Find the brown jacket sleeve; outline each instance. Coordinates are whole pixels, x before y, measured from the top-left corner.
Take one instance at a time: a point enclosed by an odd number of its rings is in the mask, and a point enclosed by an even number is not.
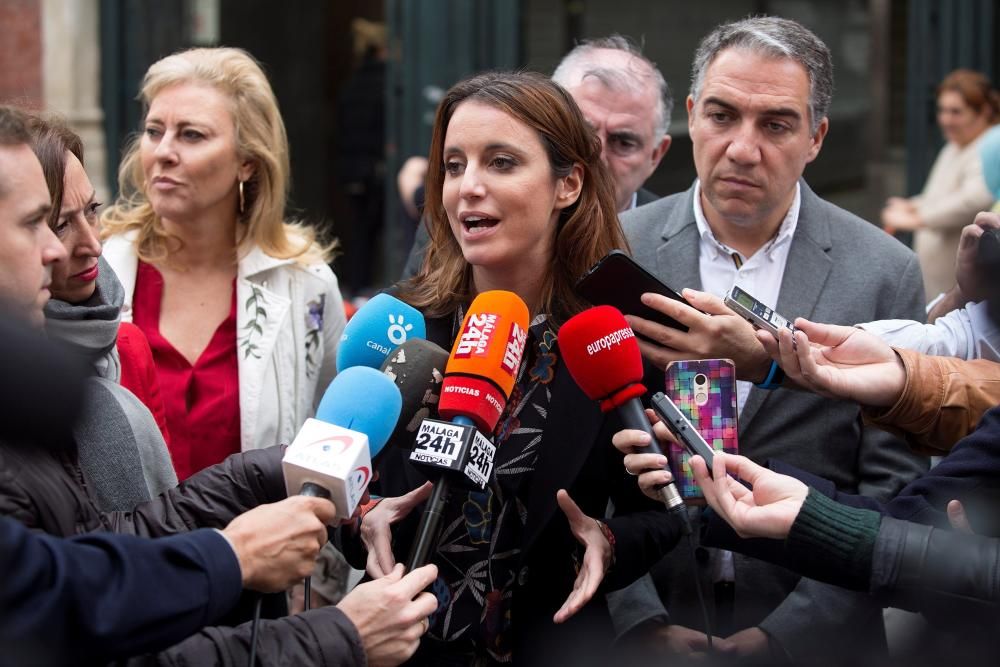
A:
[[[904,349],[895,349],[906,369],[906,380],[902,394],[895,404],[887,410],[867,407],[862,410],[865,422],[902,436],[914,450],[924,454],[938,455],[948,452],[955,443],[973,430],[986,410],[1000,404],[1000,364],[986,360],[968,361],[950,357],[931,356]]]

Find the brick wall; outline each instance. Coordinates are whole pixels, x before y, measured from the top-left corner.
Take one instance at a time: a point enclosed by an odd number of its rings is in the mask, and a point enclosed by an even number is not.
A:
[[[11,103],[30,108],[39,108],[43,107],[41,20],[41,0],[0,0],[0,102]]]

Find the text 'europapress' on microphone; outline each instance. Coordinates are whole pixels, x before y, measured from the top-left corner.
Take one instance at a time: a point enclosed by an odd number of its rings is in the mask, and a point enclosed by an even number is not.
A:
[[[625,428],[641,430],[649,434],[651,440],[649,452],[666,456],[659,445],[639,398],[647,392],[642,382],[643,369],[641,352],[633,331],[620,311],[610,306],[597,306],[584,311],[569,319],[559,330],[559,344],[563,360],[570,374],[588,397],[599,402],[602,412],[617,411]],[[689,531],[689,523],[684,502],[672,481],[660,490],[661,498],[669,510],[678,514]]]

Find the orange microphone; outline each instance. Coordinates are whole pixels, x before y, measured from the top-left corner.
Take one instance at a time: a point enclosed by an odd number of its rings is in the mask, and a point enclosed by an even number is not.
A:
[[[497,290],[481,293],[473,302],[463,322],[461,331],[452,349],[446,368],[438,414],[447,419],[452,420],[463,417],[470,419],[480,431],[492,433],[512,391],[526,341],[529,314],[525,304],[515,293]]]
[[[529,316],[527,306],[515,293],[504,291],[487,291],[477,296],[469,308],[446,365],[438,406],[438,414],[447,421],[426,419],[421,422],[410,457],[411,462],[426,469],[428,476],[435,478],[435,487],[424,513],[408,564],[411,570],[424,564],[437,535],[450,484],[454,480],[484,489],[492,471],[495,447],[487,437],[497,425],[514,385],[526,342]]]

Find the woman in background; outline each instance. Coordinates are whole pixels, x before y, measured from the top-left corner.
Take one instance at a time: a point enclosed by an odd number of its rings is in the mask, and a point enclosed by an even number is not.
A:
[[[939,86],[937,94],[938,123],[947,142],[938,155],[922,192],[911,198],[890,197],[882,213],[882,222],[887,231],[914,231],[914,248],[920,261],[928,301],[955,285],[955,257],[962,228],[970,223],[978,212],[989,209],[995,199],[984,182],[978,146],[986,131],[1000,120],[1000,95],[985,76],[975,71],[959,69],[948,75]]]
[[[119,171],[121,197],[102,217],[107,258],[125,287],[125,317],[137,323],[150,341],[163,392],[171,438],[171,454],[181,480],[235,452],[291,441],[335,373],[335,349],[346,320],[336,278],[326,263],[329,249],[317,244],[310,229],[284,221],[290,171],[285,128],[272,89],[256,60],[240,49],[212,48],[183,51],[154,63],[145,75],[140,96],[145,108],[142,132],[127,150]]]

